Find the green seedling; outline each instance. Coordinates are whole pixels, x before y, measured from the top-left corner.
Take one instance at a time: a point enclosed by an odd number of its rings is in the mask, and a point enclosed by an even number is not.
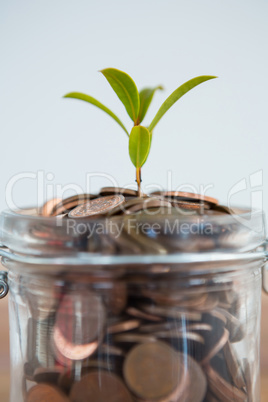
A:
[[[100,71],[107,80],[124,106],[129,116],[133,123],[133,127],[129,132],[119,118],[107,107],[91,96],[78,92],[70,92],[63,97],[77,99],[85,101],[97,107],[105,112],[117,122],[129,138],[129,156],[136,170],[136,179],[138,187],[138,194],[141,195],[141,168],[147,160],[150,151],[152,139],[152,131],[163,116],[177,100],[189,91],[198,85],[204,82],[217,77],[206,75],[196,77],[186,82],[176,89],[164,102],[161,106],[150,124],[147,128],[141,124],[146,115],[155,93],[158,90],[162,90],[163,86],[159,86],[152,88],[144,88],[139,92],[135,83],[129,75],[122,71],[112,68],[107,68]]]

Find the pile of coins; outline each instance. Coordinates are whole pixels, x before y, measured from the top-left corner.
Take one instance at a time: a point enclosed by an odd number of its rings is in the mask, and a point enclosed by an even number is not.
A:
[[[49,401],[78,402],[90,401],[99,402],[105,401],[118,402],[138,401],[143,402],[151,401],[164,402],[252,401],[252,380],[248,361],[240,359],[236,351],[235,344],[244,340],[245,330],[243,321],[237,317],[239,313],[239,297],[231,283],[223,283],[216,286],[199,286],[193,291],[182,288],[179,281],[150,283],[137,278],[114,281],[98,281],[81,276],[80,283],[72,284],[65,277],[65,285],[58,289],[52,288],[46,304],[37,305],[29,284],[28,295],[32,315],[28,322],[27,337],[28,344],[27,357],[24,367],[23,393],[25,402]]]
[[[131,189],[111,187],[105,187],[100,190],[99,194],[81,194],[76,196],[72,196],[63,200],[56,198],[45,203],[41,209],[40,214],[44,216],[56,216],[64,218],[72,218],[76,219],[83,218],[90,218],[109,217],[126,214],[126,215],[133,214],[143,211],[148,211],[148,214],[159,215],[159,213],[168,213],[172,214],[176,211],[182,214],[192,211],[192,214],[214,214],[229,213],[228,207],[219,206],[217,200],[211,197],[197,194],[177,191],[161,191],[152,193],[149,195],[143,194],[139,198],[137,191]]]
[[[193,286],[186,285],[188,279],[178,276],[172,277],[172,268],[164,266],[153,268],[143,275],[142,268],[125,266],[117,277],[106,277],[106,271],[101,271],[98,277],[85,272],[62,272],[46,291],[46,295],[42,295],[42,281],[27,282],[27,290],[23,296],[30,309],[26,338],[28,343],[24,365],[23,390],[24,402],[46,401],[71,402],[206,402],[222,401],[253,402],[252,367],[247,360],[239,357],[235,344],[243,342],[245,335],[244,323],[239,315],[241,307],[239,293],[235,290],[233,281],[213,282],[213,274]],[[97,218],[114,219],[152,215],[157,220],[161,214],[168,216],[188,214],[195,216],[214,216],[230,214],[230,210],[211,197],[181,192],[158,192],[140,197],[135,190],[106,187],[97,195],[84,194],[63,200],[55,199],[46,202],[38,213],[45,217],[57,217],[64,220],[70,219],[91,221]],[[140,236],[135,233],[123,231],[118,237],[104,236],[106,249],[114,256],[124,251],[130,254],[163,254],[172,250],[199,251],[216,248],[210,237],[202,236],[202,247],[199,239],[186,247],[187,243],[173,244],[172,238],[161,232],[156,241],[152,236]],[[97,250],[95,237],[86,243],[86,250],[93,252]],[[35,227],[35,236],[43,236],[41,227]],[[99,243],[98,248],[104,247],[104,243]],[[220,232],[221,239],[227,234]]]

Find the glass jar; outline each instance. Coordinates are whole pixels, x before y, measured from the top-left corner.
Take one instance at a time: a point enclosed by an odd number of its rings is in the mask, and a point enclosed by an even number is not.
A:
[[[23,213],[3,212],[0,221],[1,253],[2,261],[8,272],[10,321],[11,389],[10,402],[52,401],[93,402],[105,401],[114,402],[142,401],[147,402],[260,401],[259,375],[260,352],[259,348],[262,269],[266,260],[264,249],[265,232],[263,214],[240,211],[239,215],[226,215],[166,216],[150,217],[142,215],[93,220],[69,220],[28,215],[32,210]]]

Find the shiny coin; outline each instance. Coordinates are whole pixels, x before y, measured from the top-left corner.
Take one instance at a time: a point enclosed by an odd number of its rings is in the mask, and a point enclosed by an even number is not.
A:
[[[100,190],[99,194],[103,196],[113,195],[117,194],[121,194],[124,196],[134,197],[138,197],[138,191],[132,189],[119,187],[104,187]]]
[[[133,347],[126,357],[123,368],[123,374],[126,382],[131,391],[138,397],[145,400],[156,401],[170,397],[181,382],[183,376],[184,364],[179,358],[178,354],[169,346],[165,343],[157,341],[158,342],[143,343]]]
[[[133,398],[123,383],[120,378],[113,374],[105,371],[93,371],[83,376],[81,380],[73,385],[70,395],[70,400],[73,402],[128,402],[133,402]]]
[[[59,202],[55,204],[52,210],[51,211],[51,215],[54,216],[58,216],[66,213],[70,210],[84,203],[97,197],[96,195],[90,194],[77,194],[79,195],[72,196],[67,198],[63,200],[59,200]]]
[[[115,195],[111,196],[108,196],[94,199],[79,206],[75,208],[70,212],[68,216],[72,218],[80,218],[93,216],[102,215],[107,213],[117,207],[124,202],[125,198],[121,195]]]
[[[207,196],[199,194],[186,192],[178,191],[157,191],[150,194],[153,195],[160,195],[166,197],[173,198],[175,197],[180,199],[189,200],[193,200],[204,201],[208,202],[212,204],[217,204],[219,203],[217,199]]]
[[[57,359],[62,362],[62,357],[72,360],[79,360],[84,359],[92,354],[97,349],[99,341],[103,335],[103,328],[105,323],[106,315],[104,307],[100,298],[92,292],[83,290],[78,293],[73,293],[65,294],[62,299],[57,311],[53,335],[54,348]]]
[[[27,394],[26,398],[26,402],[43,402],[41,401],[48,402],[70,402],[70,399],[57,387],[47,384],[38,384],[30,389]]]
[[[248,399],[244,391],[239,389],[226,381],[213,369],[209,365],[206,369],[208,384],[212,392],[220,401],[225,402],[235,401],[238,402],[244,402]]]
[[[62,199],[60,198],[54,198],[46,202],[43,206],[41,210],[41,215],[46,216],[51,216],[52,214],[52,212],[55,206],[61,202],[62,202]]]

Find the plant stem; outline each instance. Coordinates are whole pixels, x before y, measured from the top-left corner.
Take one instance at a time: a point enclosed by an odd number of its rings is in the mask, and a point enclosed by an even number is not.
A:
[[[136,180],[138,187],[138,197],[141,197],[141,168],[136,168]]]

